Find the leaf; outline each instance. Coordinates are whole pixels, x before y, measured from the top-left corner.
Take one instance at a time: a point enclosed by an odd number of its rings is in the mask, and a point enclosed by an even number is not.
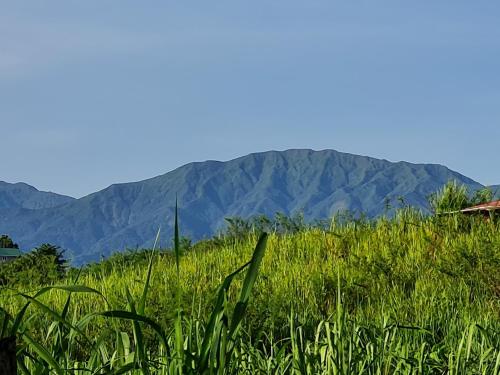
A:
[[[103,294],[95,289],[82,285],[54,285],[56,286],[51,286],[45,287],[41,289],[37,292],[33,298],[36,298],[44,294],[53,289],[67,291],[67,292],[76,293],[92,293],[97,294],[104,298],[107,301]]]
[[[137,314],[136,313],[123,310],[108,310],[110,311],[101,312],[92,314],[90,315],[97,316],[101,316],[121,319],[130,320],[134,322],[142,322],[150,326],[157,334],[168,352],[170,352],[167,340],[165,335],[162,329],[159,324],[158,324],[148,317]]]
[[[129,363],[117,369],[112,373],[115,375],[119,375],[127,373],[132,370],[141,368],[137,363],[131,362],[133,363]]]
[[[152,270],[152,268],[154,257],[154,252],[156,248],[160,235],[161,228],[159,228],[156,236],[152,251],[153,253],[150,260],[146,279],[144,286],[143,292],[139,301],[138,312],[143,315],[145,310],[145,306],[147,294],[149,289]]]
[[[46,363],[50,365],[57,374],[63,374],[63,370],[52,356],[47,350],[28,335],[23,333],[23,340],[28,344],[30,348],[38,354]]]
[[[232,341],[237,332],[240,324],[245,314],[249,298],[257,277],[259,270],[265,251],[268,237],[267,233],[263,233],[260,237],[253,254],[242,288],[239,300],[233,313],[229,337]]]
[[[206,369],[208,362],[212,340],[217,339],[218,333],[218,324],[221,319],[224,309],[224,305],[225,297],[234,277],[247,267],[251,263],[247,263],[226,277],[219,288],[217,299],[214,307],[210,316],[208,324],[205,331],[200,352],[200,354],[197,366],[199,372],[202,372]]]
[[[178,215],[178,206],[177,197],[176,199],[175,208],[174,229],[174,249],[176,260],[177,273],[179,276],[180,260],[180,255],[179,236]]]
[[[24,306],[18,313],[16,316],[14,323],[11,329],[11,335],[16,335],[19,327],[23,319],[27,309],[29,307],[30,303],[31,302],[27,302]]]
[[[41,309],[50,315],[57,321],[79,333],[88,343],[92,343],[91,342],[79,328],[75,326],[68,322],[63,318],[55,311],[46,305],[34,298],[28,295],[21,293],[20,294],[20,295],[36,305]]]

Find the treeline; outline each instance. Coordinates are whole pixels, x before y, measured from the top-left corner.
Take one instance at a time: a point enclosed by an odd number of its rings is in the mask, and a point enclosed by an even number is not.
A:
[[[0,285],[4,286],[8,285],[11,286],[16,284],[33,285],[51,284],[60,280],[65,276],[68,266],[63,254],[64,253],[59,247],[49,244],[42,244],[42,245],[23,255],[13,260],[5,262],[0,264]],[[8,236],[4,235],[0,238],[2,248],[18,248],[18,245],[13,242]]]

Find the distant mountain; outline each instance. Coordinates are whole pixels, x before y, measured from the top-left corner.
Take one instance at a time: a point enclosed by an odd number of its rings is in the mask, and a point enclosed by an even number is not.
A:
[[[13,183],[15,184],[0,181],[0,216],[1,214],[1,210],[12,209],[31,209],[35,210],[39,209],[56,207],[70,202],[76,199],[70,197],[49,192],[40,191],[30,185],[23,183]]]
[[[493,185],[489,187],[492,189],[493,193],[495,196],[495,198],[500,199],[500,185]]]
[[[57,207],[34,210],[23,209],[0,216],[0,232],[10,234],[24,249],[46,242],[57,244],[70,251],[76,264],[94,260],[126,247],[150,247],[157,229],[161,224],[164,238],[171,237],[173,220],[173,211],[176,195],[179,201],[182,234],[197,239],[212,235],[224,225],[224,218],[230,216],[248,217],[257,214],[273,215],[278,211],[287,214],[302,211],[307,219],[328,217],[339,210],[348,209],[376,216],[384,211],[386,197],[403,197],[407,203],[426,209],[428,195],[438,189],[450,179],[454,179],[474,189],[482,185],[441,165],[398,163],[333,151],[289,150],[256,153],[226,162],[212,161],[190,163],[163,175],[139,182],[113,185],[101,191]]]

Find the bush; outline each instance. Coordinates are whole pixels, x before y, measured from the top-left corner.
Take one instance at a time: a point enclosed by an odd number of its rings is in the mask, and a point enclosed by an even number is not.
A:
[[[15,284],[32,285],[41,285],[53,283],[61,279],[65,276],[67,266],[63,254],[59,247],[49,244],[43,244],[31,252],[20,257],[12,261],[0,264],[0,285],[7,285],[11,286]]]
[[[7,235],[1,235],[0,238],[0,248],[10,248],[17,249],[19,248],[17,244],[13,242],[13,240]]]

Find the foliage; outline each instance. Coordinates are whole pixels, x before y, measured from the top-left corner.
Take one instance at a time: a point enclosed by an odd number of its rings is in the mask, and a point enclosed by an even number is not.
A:
[[[50,244],[46,243],[41,245],[33,250],[33,255],[35,258],[44,257],[48,257],[52,259],[55,267],[55,270],[59,277],[63,277],[66,270],[67,263],[64,257],[64,250],[61,250],[60,247]]]
[[[36,285],[49,284],[60,280],[65,276],[67,264],[59,247],[49,244],[44,244],[34,249],[31,253],[25,254],[11,261],[0,264],[0,285],[5,285],[12,286],[17,284],[28,285]]]
[[[485,188],[477,190],[474,194],[472,198],[470,204],[475,205],[492,201],[494,198],[494,193],[492,189],[488,187],[485,187]]]
[[[1,235],[0,238],[0,248],[10,248],[17,249],[19,248],[17,244],[13,242],[13,240],[7,235]]]
[[[454,180],[451,180],[439,191],[433,194],[429,198],[429,203],[433,212],[438,213],[455,212],[471,206],[487,202],[493,200],[493,191],[489,188],[480,189],[471,194],[466,186],[458,183]]]
[[[370,220],[344,213],[333,218],[328,227],[307,225],[290,232],[275,230],[266,239],[253,229],[239,233],[239,237],[229,236],[199,242],[182,251],[180,236],[176,230],[173,253],[155,249],[116,256],[73,273],[57,286],[43,287],[35,294],[24,291],[33,289],[33,284],[16,292],[5,290],[0,297],[0,324],[0,336],[16,332],[23,343],[18,349],[21,372],[30,374],[64,373],[199,374],[267,373],[280,374],[500,374],[500,222],[473,217],[428,216],[407,207],[397,211],[394,216]]]
[[[305,223],[303,212],[298,212],[290,216],[288,216],[278,211],[273,218],[270,218],[265,215],[256,215],[246,219],[238,216],[225,218],[227,225],[225,231],[220,235],[233,239],[241,239],[246,237],[251,233],[260,233],[267,232],[283,234],[290,234],[298,232],[312,226],[318,226],[323,223],[319,220],[309,225]]]

